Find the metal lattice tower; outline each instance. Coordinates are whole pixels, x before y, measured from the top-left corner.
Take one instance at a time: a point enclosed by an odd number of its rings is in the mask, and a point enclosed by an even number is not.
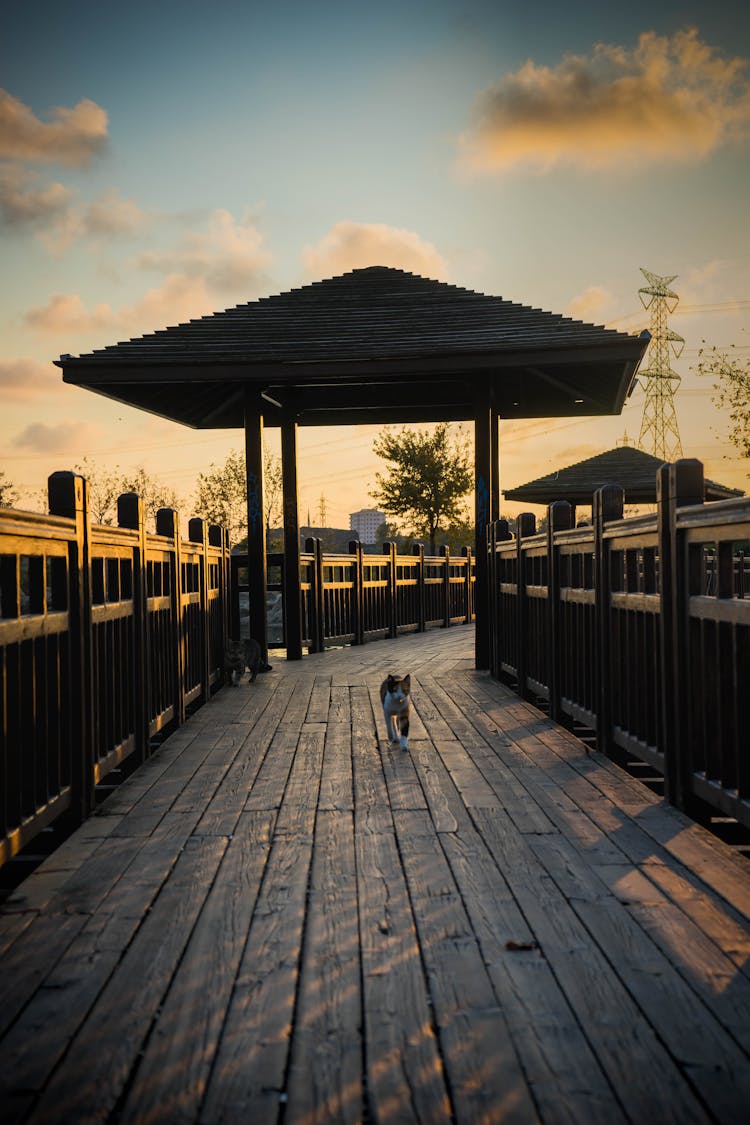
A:
[[[660,277],[641,267],[642,273],[650,284],[639,289],[639,295],[644,308],[651,309],[651,340],[648,351],[648,367],[640,370],[638,378],[644,386],[646,397],[637,447],[665,461],[673,461],[682,457],[682,448],[674,405],[674,396],[681,381],[680,376],[671,368],[670,349],[678,358],[684,346],[684,339],[667,327],[667,317],[677,307],[679,296],[669,287],[677,275]]]

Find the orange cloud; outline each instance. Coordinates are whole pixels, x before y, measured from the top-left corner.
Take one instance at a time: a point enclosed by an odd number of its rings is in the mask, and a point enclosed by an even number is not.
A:
[[[74,193],[60,183],[51,183],[39,188],[30,187],[33,177],[21,167],[13,164],[1,164],[0,169],[0,217],[6,226],[17,227],[42,225],[56,220],[68,210]]]
[[[0,401],[17,401],[28,400],[58,391],[62,385],[59,371],[50,364],[43,364],[29,358],[0,359]]]
[[[81,449],[90,448],[103,433],[101,427],[88,423],[82,423],[74,419],[66,419],[52,425],[39,422],[30,424],[14,438],[12,445],[18,449],[27,449],[47,453],[58,453],[75,452]]]
[[[141,268],[182,274],[187,277],[203,279],[212,289],[222,293],[231,292],[246,300],[257,294],[265,278],[265,271],[272,263],[272,255],[263,246],[263,235],[252,222],[237,222],[230,212],[220,208],[211,217],[208,232],[190,232],[177,247],[161,251],[147,251],[137,258],[136,265]]]
[[[567,304],[565,312],[575,319],[590,323],[604,324],[602,317],[603,311],[612,301],[612,296],[605,288],[597,286],[591,286],[576,296]]]
[[[36,331],[49,335],[66,336],[76,335],[89,336],[107,332],[123,331],[140,334],[206,314],[215,311],[215,300],[202,279],[171,275],[162,286],[149,290],[138,302],[115,309],[103,303],[87,309],[78,294],[55,294],[46,305],[32,309],[25,315],[25,322]]]
[[[460,139],[464,166],[473,171],[505,170],[518,165],[545,171],[556,165],[577,165],[587,168],[630,167],[667,161],[691,161],[704,158],[722,144],[745,137],[750,119],[750,85],[746,75],[747,60],[723,58],[716,49],[701,42],[694,28],[668,38],[649,32],[641,35],[635,49],[598,44],[591,57],[566,56],[557,67],[538,66],[531,60],[480,95],[475,105],[472,127]]]
[[[391,266],[438,279],[446,278],[447,264],[434,245],[421,239],[415,232],[380,224],[364,224],[348,221],[342,221],[334,225],[315,246],[305,248],[302,256],[305,270],[310,276],[325,277],[373,265]]]
[[[108,118],[106,111],[89,99],[84,99],[72,108],[56,107],[51,109],[51,122],[42,122],[29,107],[5,90],[0,90],[0,157],[33,161],[56,162],[77,166],[84,166],[104,147],[107,138]]]
[[[133,200],[122,198],[116,189],[109,189],[93,200],[86,208],[82,222],[83,227],[89,235],[117,235],[132,236],[138,234],[153,218],[144,212]]]

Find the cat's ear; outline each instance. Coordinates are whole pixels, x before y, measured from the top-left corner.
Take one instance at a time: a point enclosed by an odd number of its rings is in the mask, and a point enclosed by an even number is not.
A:
[[[395,683],[393,674],[389,674],[387,678],[387,688],[388,692],[393,692],[395,688]]]
[[[403,690],[408,693],[410,690],[410,674],[407,674],[402,680],[401,682]]]

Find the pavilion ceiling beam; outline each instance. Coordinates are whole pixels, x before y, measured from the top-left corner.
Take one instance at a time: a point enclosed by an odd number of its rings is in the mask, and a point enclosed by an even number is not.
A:
[[[610,408],[601,399],[587,391],[583,390],[569,381],[562,380],[539,368],[526,365],[523,370],[560,391],[573,400],[577,398],[582,400],[581,406],[589,402],[597,406],[600,411],[607,412]]]

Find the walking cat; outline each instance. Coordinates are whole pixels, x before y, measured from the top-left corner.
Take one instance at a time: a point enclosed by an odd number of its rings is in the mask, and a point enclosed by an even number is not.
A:
[[[402,750],[408,750],[408,742],[410,707],[410,674],[404,676],[389,675],[381,685],[380,694],[389,741],[393,743],[399,743]]]
[[[257,641],[251,638],[240,640],[229,640],[225,652],[225,671],[231,675],[231,684],[237,687],[247,667],[250,673],[250,682],[254,681],[259,670],[267,670],[268,666],[263,665],[260,646]]]

